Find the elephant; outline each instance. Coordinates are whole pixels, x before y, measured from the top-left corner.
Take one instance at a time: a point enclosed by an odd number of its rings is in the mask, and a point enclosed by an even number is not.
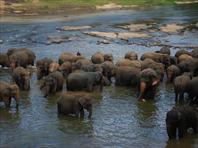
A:
[[[179,64],[180,63],[183,61],[188,61],[194,58],[190,55],[186,54],[184,54],[180,55],[177,59],[179,60],[177,60]]]
[[[198,48],[196,48],[192,50],[191,53],[192,57],[194,58],[198,58]]]
[[[166,46],[165,46],[161,48],[159,52],[162,54],[166,54],[170,56],[171,52],[170,53],[170,48]]]
[[[197,58],[193,58],[193,59],[185,61],[182,61],[182,62],[178,64],[179,69],[180,67],[181,73],[187,72],[190,72],[191,74],[191,76],[198,76],[198,59]]]
[[[100,52],[96,52],[96,53],[92,55],[91,60],[94,64],[100,64],[104,62],[104,54]]]
[[[111,83],[111,79],[114,75],[115,77],[115,66],[112,62],[108,61],[105,61],[105,62],[101,64],[102,72],[104,77],[106,77]]]
[[[94,86],[99,85],[100,85],[100,91],[102,91],[103,85],[103,76],[101,72],[73,72],[75,73],[71,73],[68,75],[67,82],[67,90],[73,91],[80,90],[85,90],[90,92],[93,91],[94,87]]]
[[[139,91],[139,95],[138,99],[139,101],[143,101],[144,102],[146,100],[150,99],[154,99],[156,92],[157,87],[159,82],[159,79],[156,72],[152,69],[150,68],[149,68],[142,70],[140,73]]]
[[[127,66],[136,68],[140,70],[141,70],[141,62],[137,60],[132,60],[134,61],[127,59],[123,59],[119,60],[115,65],[118,66]]]
[[[108,61],[113,62],[113,55],[109,53],[108,54],[104,54],[104,61]]]
[[[190,101],[191,106],[193,104],[198,104],[198,76],[193,78],[189,81],[188,82],[186,88],[186,93],[187,91]]]
[[[174,56],[170,56],[170,65],[177,65],[177,58]]]
[[[61,66],[64,62],[68,62],[67,61],[72,63],[78,61],[80,59],[85,59],[84,56],[80,55],[76,55],[72,53],[68,52],[65,52],[61,53],[61,54],[59,58],[58,62]]]
[[[184,75],[177,76],[174,81],[174,86],[175,98],[175,102],[177,102],[178,98],[178,94],[179,96],[179,101],[182,102],[184,98],[184,93],[185,93],[188,81],[190,81],[190,76],[186,74],[182,74]]]
[[[136,68],[132,67],[124,66],[119,66],[121,67],[116,67],[115,74],[115,84],[118,85],[133,86],[137,86],[140,79],[140,70]]]
[[[168,82],[173,82],[173,81],[175,78],[176,77],[180,75],[180,73],[181,73],[179,68],[175,65],[172,65],[168,67],[166,71],[167,77]]]
[[[22,67],[18,67],[14,69],[12,75],[12,77],[15,82],[19,87],[21,90],[29,90],[30,88],[30,72],[24,68]]]
[[[28,65],[28,59],[29,61],[27,53],[23,51],[19,52],[15,52],[9,56],[10,63],[10,67],[13,69],[19,66],[26,68]]]
[[[64,115],[74,114],[78,118],[80,113],[80,117],[83,118],[84,116],[84,109],[86,109],[89,113],[88,118],[91,118],[92,114],[92,98],[89,94],[81,93],[69,93],[64,92],[61,96],[57,102],[57,106],[58,114],[59,115],[63,114]]]
[[[59,70],[60,65],[55,61],[54,60],[51,64],[50,62],[49,69],[49,73],[51,73]]]
[[[62,73],[58,71],[56,71],[51,73],[47,76],[43,77],[43,81],[40,87],[44,95],[44,97],[46,97],[51,93],[56,93],[54,92],[59,91],[63,89],[64,78]]]
[[[191,55],[191,53],[183,49],[178,50],[175,54],[176,59],[177,58],[181,55],[184,54]]]
[[[125,59],[134,60],[138,60],[138,56],[136,52],[132,51],[130,51],[126,53],[124,57]]]
[[[37,79],[40,80],[43,76],[47,76],[49,73],[49,68],[50,64],[54,61],[50,58],[45,57],[41,59],[36,61],[37,73]]]
[[[81,67],[81,71],[82,70],[86,72],[98,72],[96,71],[101,72],[102,72],[102,68],[100,64],[90,64],[86,65],[82,65]]]
[[[8,55],[5,53],[0,53],[0,65],[3,67],[9,67],[10,65],[10,63]]]
[[[16,103],[16,108],[18,108],[20,98],[19,100],[19,87],[15,84],[9,84],[4,82],[0,82],[0,101],[3,101],[4,102],[6,107],[10,107],[11,103],[11,99],[14,98]]]
[[[93,63],[88,59],[80,59],[74,63],[72,63],[72,71],[74,71],[80,69],[82,69],[80,68],[84,65],[89,65]]]
[[[148,53],[144,53],[141,57],[140,59],[143,60],[147,58],[149,58],[155,61],[156,62],[161,63],[165,65],[165,69],[166,68],[170,65],[170,56],[166,54],[164,54],[153,52],[146,52]]]
[[[197,120],[196,113],[190,106],[184,105],[182,106],[173,107],[170,111],[167,112],[166,117],[166,126],[167,132],[169,139],[176,139],[178,135],[179,140],[180,139],[183,138],[187,133],[188,128],[192,128],[195,134],[197,131]],[[178,130],[178,134],[177,132]]]
[[[162,63],[158,63],[154,61],[151,59],[146,59],[142,61],[141,62],[141,67],[142,69],[140,70],[148,69],[146,68],[150,68],[154,70],[155,70],[155,71],[157,74],[161,82],[162,81],[163,81],[165,69],[163,64]]]
[[[8,49],[7,54],[10,59],[11,65],[14,68],[18,66],[19,64],[19,66],[23,66],[25,69],[27,65],[32,65],[33,67],[34,63],[34,62],[36,58],[36,57],[35,53],[29,49],[25,48],[11,48],[13,49]]]
[[[67,78],[67,77],[72,71],[72,66],[71,62],[65,61],[67,62],[65,62],[59,67],[59,71],[61,71],[64,77]]]
[[[61,53],[61,54],[58,61],[60,65],[65,62],[67,61],[72,63],[73,62],[73,58],[76,56],[72,53],[68,52],[65,52]]]

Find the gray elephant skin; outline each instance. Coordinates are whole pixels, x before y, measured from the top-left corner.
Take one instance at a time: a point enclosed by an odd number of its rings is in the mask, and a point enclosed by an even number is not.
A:
[[[61,72],[57,71],[55,72],[50,73],[48,76],[47,76],[43,78],[43,83],[42,81],[41,87],[40,87],[44,95],[44,97],[46,97],[51,93],[56,93],[54,92],[59,91],[63,89],[64,78]]]
[[[76,72],[69,74],[69,75],[67,79],[67,90],[74,91],[78,90],[82,90],[89,91],[89,92],[93,91],[94,87],[94,86],[99,85],[100,85],[100,89],[102,92],[103,84],[103,76],[101,72]]]
[[[178,137],[181,138],[183,138],[187,133],[188,128],[192,128],[194,131],[195,134],[197,131],[197,119],[195,111],[189,106],[185,105],[186,106],[181,106],[175,107],[166,114],[166,124],[167,132],[169,139],[174,139]],[[177,132],[178,130],[178,134]]]
[[[73,94],[63,93],[60,98],[57,102],[57,107],[59,116],[61,114],[66,115],[73,114],[77,117],[84,117],[84,109],[86,109],[89,113],[88,117],[91,118],[92,114],[92,99],[90,95],[86,94],[77,93]]]
[[[14,98],[16,103],[16,108],[18,108],[19,102],[19,87],[15,84],[9,84],[4,82],[0,82],[0,101],[4,102],[4,103],[6,107],[10,107],[11,103],[11,99]]]

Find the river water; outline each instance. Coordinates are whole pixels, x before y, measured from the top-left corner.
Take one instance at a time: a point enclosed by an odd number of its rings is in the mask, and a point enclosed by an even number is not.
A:
[[[30,91],[20,91],[21,102],[18,111],[14,108],[15,104],[13,102],[10,109],[5,109],[2,102],[0,105],[0,147],[61,147],[76,148],[80,147],[84,148],[91,147],[114,147],[118,148],[137,147],[144,147],[160,148],[158,147],[177,148],[198,147],[198,135],[187,135],[184,139],[169,141],[167,136],[165,122],[166,112],[170,110],[175,104],[172,84],[166,84],[166,77],[160,85],[155,100],[149,101],[143,103],[137,102],[136,88],[110,86],[104,88],[102,92],[97,91],[93,92],[94,97],[93,104],[93,116],[91,120],[87,119],[87,116],[82,120],[71,117],[58,117],[56,102],[59,96],[59,93],[52,95],[45,99],[39,89],[39,83],[34,72],[31,78],[31,87]],[[136,10],[126,10],[102,12],[77,16],[69,16],[74,18],[68,21],[64,17],[50,18],[41,17],[40,19],[24,18],[20,21],[15,21],[15,17],[11,22],[5,22],[1,17],[0,38],[3,42],[0,46],[1,53],[10,48],[25,47],[32,49],[35,53],[38,59],[42,58],[46,56],[57,60],[62,51],[67,51],[75,53],[79,51],[89,59],[95,51],[100,51],[113,54],[115,63],[119,59],[123,57],[126,52],[132,50],[137,52],[139,56],[146,51],[153,51],[161,48],[160,44],[165,44],[171,45],[171,52],[172,56],[180,47],[191,46],[198,46],[198,35],[197,30],[186,31],[182,34],[167,34],[160,32],[152,32],[152,39],[133,39],[127,42],[122,40],[110,40],[110,44],[97,44],[103,39],[86,35],[79,31],[60,31],[56,29],[66,25],[90,25],[94,27],[88,30],[99,31],[115,31],[119,32],[124,30],[114,27],[118,24],[129,23],[148,20],[154,20],[158,26],[169,23],[189,24],[198,21],[198,5],[191,6],[153,7],[152,9]],[[61,36],[73,37],[71,40],[58,44],[50,44],[47,39],[50,36]],[[0,68],[0,81],[10,82],[11,74],[11,70]],[[161,43],[156,45],[148,45],[148,43],[155,43],[156,41]],[[191,50],[191,48],[186,49]]]

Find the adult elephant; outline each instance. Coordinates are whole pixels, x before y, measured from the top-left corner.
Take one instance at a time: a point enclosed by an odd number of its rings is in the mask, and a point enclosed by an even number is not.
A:
[[[113,62],[113,55],[109,53],[105,53],[107,54],[104,54],[104,61],[108,61]]]
[[[104,54],[100,52],[97,52],[93,54],[91,58],[91,61],[95,64],[100,64],[104,62]]]
[[[11,99],[14,98],[16,103],[16,108],[18,108],[19,102],[19,87],[15,84],[9,84],[4,82],[0,82],[0,101],[4,102],[6,107],[10,107],[11,103]]]
[[[179,56],[184,54],[191,55],[191,53],[183,49],[178,50],[175,54],[175,57],[178,58]]]
[[[10,62],[7,54],[5,53],[0,53],[0,65],[3,67],[9,67],[10,66]]]
[[[198,76],[193,78],[189,81],[188,82],[186,86],[186,91],[188,94],[190,100],[190,104],[198,104]]]
[[[50,62],[49,69],[50,74],[51,73],[59,70],[60,64],[59,66],[58,62],[54,61],[51,63]]]
[[[169,47],[166,46],[162,47],[159,51],[159,53],[164,54],[166,54],[170,56],[171,52]]]
[[[132,67],[124,66],[119,66],[121,67],[116,67],[115,74],[115,81],[116,83],[114,84],[118,85],[133,86],[137,86],[139,82],[140,78],[140,70],[136,68]]]
[[[168,67],[166,71],[167,77],[168,82],[173,82],[173,81],[176,77],[180,75],[180,73],[181,73],[179,68],[175,65],[172,65]]]
[[[198,76],[198,59],[197,58],[193,58],[193,59],[185,61],[182,61],[182,62],[178,64],[179,69],[180,67],[181,73],[190,72],[191,74],[191,76]]]
[[[27,65],[34,65],[34,60],[35,62],[36,57],[35,53],[29,49],[25,48],[11,48],[13,49],[8,49],[7,54],[8,55],[10,59],[11,65],[14,68],[18,66],[16,65],[22,66],[26,68]]]
[[[156,89],[159,82],[159,79],[156,72],[152,69],[151,68],[147,68],[147,69],[142,70],[140,74],[139,92],[139,98],[138,96],[139,101],[144,101],[150,99],[154,99],[156,93]]]
[[[142,61],[141,62],[141,66],[142,70],[149,68],[154,69],[157,74],[161,82],[162,81],[163,81],[165,69],[163,64],[162,63],[158,63],[154,61],[151,59],[146,59]]]
[[[119,66],[127,66],[139,69],[140,71],[141,69],[141,62],[137,60],[136,60],[122,59],[120,60],[114,65]]]
[[[183,61],[188,61],[193,59],[194,58],[190,55],[186,54],[183,54],[179,56],[177,60],[179,64],[180,63]]]
[[[49,68],[51,63],[53,63],[53,60],[50,58],[45,57],[41,59],[36,61],[37,73],[37,78],[38,80],[42,78],[43,76],[47,76],[49,73]]]
[[[196,48],[192,50],[191,53],[192,57],[194,58],[198,58],[198,48]]]
[[[138,60],[138,56],[136,52],[132,51],[130,51],[126,53],[124,57],[125,59],[134,60]]]
[[[20,52],[15,52],[9,56],[10,63],[10,67],[13,69],[19,66],[26,68],[28,65],[28,56],[26,52],[22,51]]]
[[[57,71],[50,73],[49,75],[43,78],[43,83],[42,81],[41,87],[40,87],[44,95],[44,97],[46,97],[51,93],[56,93],[54,92],[62,90],[64,81],[64,78],[61,72]]]
[[[141,57],[141,58],[139,59],[144,60],[147,58],[154,60],[156,62],[161,63],[165,65],[165,69],[166,68],[170,65],[170,56],[166,54],[164,54],[153,52],[146,52],[148,53],[144,53]]]
[[[197,119],[195,111],[190,107],[185,105],[186,106],[181,106],[175,107],[169,111],[167,112],[166,117],[166,124],[167,132],[169,139],[174,139],[178,136],[179,138],[183,138],[187,133],[188,128],[192,128],[194,131],[195,134],[197,131]]]
[[[86,65],[90,65],[93,63],[88,59],[80,59],[76,61],[77,62],[72,63],[72,71],[78,70],[81,69],[82,66]]]
[[[78,56],[72,53],[68,52],[65,52],[61,53],[61,54],[58,61],[60,65],[64,63],[65,62],[71,62],[71,63],[75,62],[80,59],[86,59],[84,57],[80,55]]]
[[[94,86],[99,85],[100,85],[100,89],[102,92],[103,84],[103,76],[101,72],[76,72],[69,74],[69,75],[67,79],[67,90],[75,91],[76,90],[82,90],[91,91],[89,92],[93,91],[94,87]]]
[[[179,95],[179,101],[182,102],[184,98],[184,94],[186,91],[187,84],[190,80],[190,76],[185,74],[182,75],[178,76],[177,76],[174,81],[174,86],[175,98],[175,102],[177,102],[178,98]]]
[[[30,88],[30,72],[25,69],[26,68],[20,67],[18,67],[14,69],[12,75],[12,77],[15,82],[19,87],[21,90],[29,90]]]
[[[86,65],[82,65],[81,67],[81,71],[82,70],[86,72],[98,72],[96,71],[101,72],[102,72],[102,68],[100,64],[90,64]]]
[[[106,77],[111,83],[111,79],[114,75],[115,77],[115,65],[110,61],[105,61],[105,62],[101,64],[102,72],[104,77]]]
[[[61,71],[61,72],[65,78],[66,79],[68,75],[72,72],[72,66],[71,62],[65,61],[67,62],[65,62],[59,67],[59,71]]]
[[[57,107],[59,116],[61,114],[66,115],[73,114],[77,117],[79,117],[79,114],[83,119],[84,115],[84,109],[86,109],[89,113],[88,118],[91,118],[92,114],[92,98],[89,94],[81,93],[62,93],[62,94],[60,98],[57,102]]]

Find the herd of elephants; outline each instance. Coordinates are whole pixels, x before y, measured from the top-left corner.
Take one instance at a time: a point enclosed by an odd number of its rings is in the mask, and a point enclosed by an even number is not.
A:
[[[8,49],[6,53],[0,53],[0,65],[3,67],[10,67],[12,70],[12,76],[13,82],[9,83],[4,82],[0,82],[0,101],[4,102],[5,106],[9,108],[11,103],[11,99],[14,98],[16,103],[16,109],[20,103],[20,90],[28,91],[30,88],[30,83],[31,73],[26,67],[30,65],[36,65],[36,72],[42,93],[46,98],[49,94],[53,94],[64,89],[65,85],[67,90],[62,92],[57,102],[57,109],[59,116],[60,114],[67,115],[72,114],[78,117],[84,117],[84,109],[88,110],[88,117],[91,118],[92,114],[92,96],[88,93],[91,92],[99,86],[101,92],[104,86],[108,86],[112,84],[133,87],[137,87],[137,99],[140,101],[145,102],[146,100],[155,98],[156,90],[162,81],[166,81],[174,84],[175,101],[178,105],[166,113],[166,121],[167,133],[170,139],[181,138],[187,133],[189,128],[192,128],[195,134],[197,131],[198,120],[196,110],[198,103],[198,51],[197,47],[190,51],[182,49],[178,50],[174,56],[170,56],[170,48],[165,46],[158,51],[152,52],[145,52],[139,59],[137,53],[133,51],[127,52],[123,58],[119,60],[114,64],[113,59],[113,55],[110,53],[95,52],[90,59],[85,58],[81,53],[75,53],[64,52],[60,55],[58,61],[46,57],[36,60],[36,56],[34,52],[26,48],[17,48]],[[189,97],[184,97],[185,92]],[[80,93],[75,93],[76,91],[80,91]]]

